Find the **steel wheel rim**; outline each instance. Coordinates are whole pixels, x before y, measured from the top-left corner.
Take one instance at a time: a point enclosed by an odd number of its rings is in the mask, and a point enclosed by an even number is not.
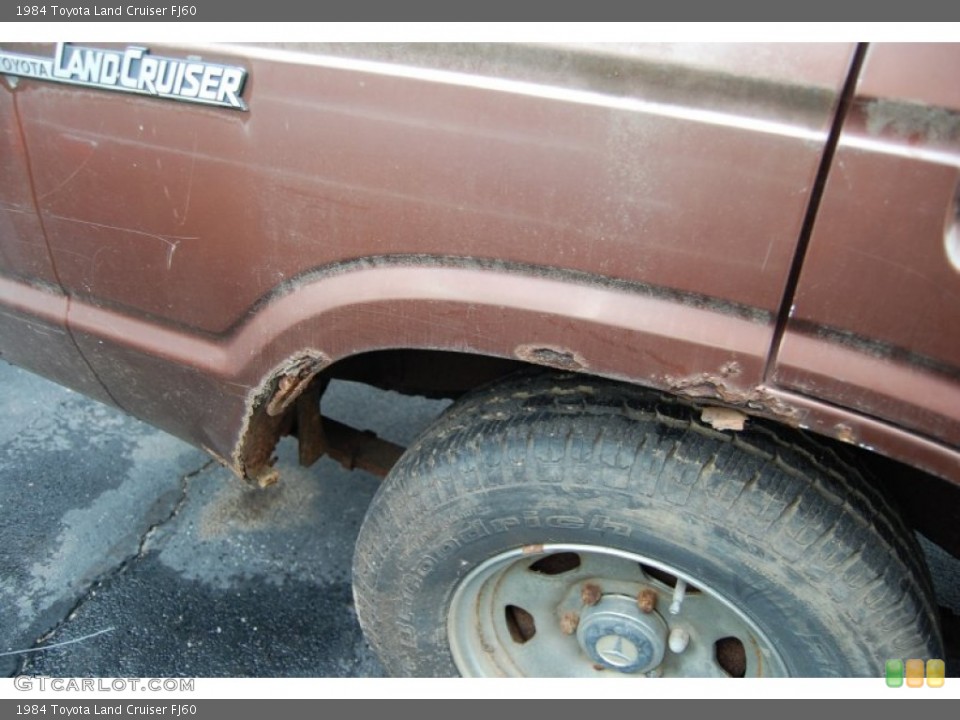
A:
[[[767,636],[745,612],[706,583],[659,560],[615,548],[577,544],[554,544],[516,548],[494,556],[473,569],[459,584],[451,600],[447,618],[447,632],[451,654],[462,677],[510,676],[639,678],[644,677],[787,677],[786,663]],[[638,605],[648,606],[649,595],[637,602],[642,590],[654,591],[656,608],[646,613]],[[587,585],[595,585],[600,591],[597,603],[589,605],[595,594]],[[577,558],[575,568],[553,571]],[[682,595],[677,613],[670,613],[678,595]],[[690,590],[685,595],[676,589],[685,583]]]

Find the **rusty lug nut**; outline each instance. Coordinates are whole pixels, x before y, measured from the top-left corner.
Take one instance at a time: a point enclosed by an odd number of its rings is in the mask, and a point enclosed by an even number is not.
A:
[[[582,586],[581,593],[581,600],[584,605],[591,606],[596,605],[601,598],[602,594],[601,588],[594,583],[587,583]]]
[[[578,614],[574,612],[565,612],[560,620],[560,628],[563,633],[567,635],[571,635],[576,632],[580,619]]]
[[[637,603],[640,610],[646,614],[653,612],[656,607],[658,597],[655,591],[651,589],[644,589],[639,594],[637,598]]]

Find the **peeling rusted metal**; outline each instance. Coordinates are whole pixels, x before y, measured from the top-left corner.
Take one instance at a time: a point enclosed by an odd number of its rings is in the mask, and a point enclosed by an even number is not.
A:
[[[835,431],[835,437],[839,440],[846,443],[852,444],[856,442],[856,438],[851,426],[844,424],[837,424],[834,429]]]
[[[283,411],[278,415],[270,414],[270,403],[262,402],[253,411],[249,422],[241,457],[244,477],[262,487],[277,483],[280,474],[273,467],[275,460],[272,452],[283,435],[296,435],[299,445],[298,453],[300,465],[311,466],[323,455],[327,455],[348,469],[361,469],[384,478],[406,449],[402,446],[383,440],[370,431],[361,431],[321,415],[320,400],[327,383],[326,378],[316,378],[316,367],[305,363],[299,366],[303,374],[292,372],[281,376],[289,378],[296,376],[297,380],[282,387],[282,378],[275,383],[278,390],[284,393]]]
[[[690,377],[680,378],[665,375],[664,380],[669,391],[682,396],[699,399],[703,398],[719,400],[727,404],[775,417],[779,420],[794,426],[799,425],[801,413],[774,395],[765,387],[742,388],[732,387],[728,384],[727,376],[708,373],[701,373]]]
[[[516,357],[526,362],[568,371],[586,369],[588,365],[584,358],[578,353],[565,348],[551,346],[533,345],[520,345],[513,351]]]
[[[234,466],[241,476],[263,488],[278,482],[279,473],[274,467],[274,449],[283,435],[296,435],[299,442],[299,462],[304,465],[311,465],[325,453],[349,469],[360,468],[383,478],[404,451],[402,447],[382,440],[372,433],[359,431],[320,415],[320,398],[328,381],[318,374],[331,363],[327,354],[317,351],[307,351],[292,358],[274,370],[248,401],[248,412],[241,441],[235,454]]]
[[[270,416],[276,416],[282,414],[299,397],[321,370],[330,364],[329,358],[325,355],[316,356],[310,355],[298,360],[279,377],[276,383],[276,388],[266,408],[267,412]]]
[[[701,413],[701,420],[710,425],[717,430],[733,430],[738,431],[743,429],[748,416],[740,411],[729,408],[711,406],[702,408]]]
[[[291,433],[294,419],[292,413],[282,412],[309,386],[309,382],[299,382],[294,378],[313,377],[331,361],[323,351],[309,350],[299,353],[275,367],[260,385],[247,396],[246,412],[238,441],[233,454],[231,466],[240,477],[261,487],[273,484],[279,479],[279,474],[272,469],[274,463],[273,452],[281,437]],[[273,414],[267,411],[272,405],[277,412]],[[281,383],[282,378],[292,378],[289,382]]]
[[[289,426],[290,420],[288,416],[272,417],[266,413],[265,404],[261,404],[252,410],[248,420],[243,442],[236,454],[236,467],[243,478],[262,488],[277,482],[279,475],[273,468],[275,460],[273,453],[277,444]]]

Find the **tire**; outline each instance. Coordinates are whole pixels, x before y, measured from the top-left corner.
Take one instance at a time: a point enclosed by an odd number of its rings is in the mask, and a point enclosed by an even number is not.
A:
[[[354,598],[361,625],[388,672],[398,676],[507,675],[570,676],[882,676],[885,659],[943,657],[932,588],[919,546],[889,504],[830,449],[802,433],[751,418],[742,432],[719,432],[701,423],[697,406],[652,391],[576,375],[524,373],[460,399],[404,454],[372,501],[359,535],[354,562]]]

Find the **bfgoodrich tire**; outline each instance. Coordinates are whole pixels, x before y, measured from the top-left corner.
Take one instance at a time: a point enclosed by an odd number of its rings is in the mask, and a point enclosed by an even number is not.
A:
[[[523,374],[460,400],[404,454],[374,499],[359,535],[354,564],[354,595],[361,624],[388,671],[393,675],[690,676],[881,676],[885,659],[943,657],[932,593],[920,550],[890,505],[834,453],[804,435],[751,419],[740,432],[718,432],[700,422],[698,408],[654,392],[574,375]]]

